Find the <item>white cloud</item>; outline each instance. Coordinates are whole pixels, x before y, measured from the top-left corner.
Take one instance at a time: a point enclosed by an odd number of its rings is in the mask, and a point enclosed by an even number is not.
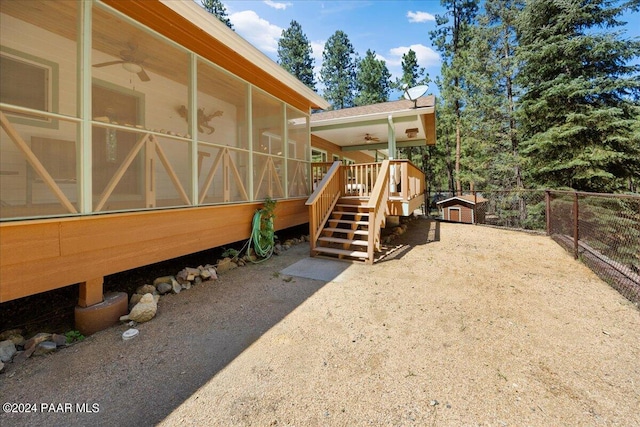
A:
[[[407,14],[407,18],[409,18],[409,22],[412,23],[421,23],[431,21],[435,21],[435,16],[429,13],[420,11],[412,12],[414,11],[408,11]]]
[[[264,3],[269,6],[275,9],[280,10],[284,10],[290,6],[292,6],[292,3],[285,3],[275,2],[271,0],[264,0]]]
[[[320,40],[322,41],[312,41],[310,42],[312,50],[312,58],[314,58],[314,74],[316,82],[318,83],[320,79],[320,72],[322,65],[323,60],[322,57],[323,52],[326,41]],[[320,86],[317,83],[316,87]]]
[[[277,52],[278,41],[282,33],[283,29],[261,18],[253,10],[247,10],[231,14],[229,18],[238,34],[261,51],[266,52],[273,53]]]
[[[438,53],[431,48],[420,44],[414,44],[407,47],[406,46],[402,46],[390,49],[389,53],[391,57],[387,59],[387,63],[393,66],[401,65],[402,59],[402,55],[406,54],[411,48],[416,54],[417,62],[421,67],[428,68],[438,66],[440,65],[440,57]]]

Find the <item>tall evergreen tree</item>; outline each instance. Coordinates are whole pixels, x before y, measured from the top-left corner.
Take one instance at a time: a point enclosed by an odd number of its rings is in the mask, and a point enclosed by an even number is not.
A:
[[[355,81],[356,67],[356,56],[355,51],[346,34],[338,29],[325,43],[323,54],[323,62],[320,74],[320,79],[324,86],[324,98],[329,101],[334,109],[340,109],[353,106],[354,102]]]
[[[519,138],[517,130],[514,101],[517,95],[517,88],[513,85],[516,72],[515,51],[517,47],[515,25],[515,20],[522,7],[523,0],[488,0],[484,3],[485,11],[479,16],[477,25],[473,27],[473,36],[470,43],[470,53],[466,59],[467,75],[465,122],[469,137],[468,147],[463,147],[463,157],[461,161],[464,171],[469,171],[466,179],[487,188],[508,189],[524,187],[520,164],[519,149]],[[520,212],[524,216],[524,205]]]
[[[410,88],[419,85],[428,85],[431,81],[428,73],[426,73],[424,68],[418,65],[416,53],[411,48],[408,52],[402,55],[402,60],[401,65],[403,73],[401,78],[397,78],[392,87],[401,91],[406,83]]]
[[[391,83],[390,81],[391,75],[384,60],[377,60],[374,52],[368,49],[363,59],[357,62],[356,81],[356,87],[357,95],[355,98],[355,106],[361,106],[388,101]]]
[[[441,54],[443,61],[441,72],[440,91],[444,99],[443,109],[441,116],[453,115],[453,119],[445,118],[446,122],[453,123],[455,135],[455,159],[453,171],[450,156],[445,159],[450,177],[450,189],[453,190],[455,180],[455,192],[460,195],[462,191],[461,178],[462,127],[466,79],[466,57],[469,52],[469,44],[472,36],[471,29],[475,22],[478,8],[478,0],[441,0],[441,4],[446,7],[447,11],[444,15],[436,15],[436,21],[438,28],[430,33],[431,39]]]
[[[525,91],[520,99],[523,140],[523,151],[526,155],[528,171],[539,186],[568,187],[578,190],[612,192],[628,189],[638,177],[640,169],[640,141],[634,128],[640,119],[638,96],[640,89],[640,66],[628,64],[640,54],[640,39],[622,39],[622,33],[612,31],[622,24],[618,18],[634,3],[608,0],[570,0],[562,2],[550,0],[530,0],[519,20],[519,33],[521,69],[519,81]]]
[[[301,25],[296,21],[292,20],[288,29],[283,30],[281,37],[278,42],[278,63],[307,86],[315,91],[315,80],[313,70],[314,62],[311,45],[306,36],[302,31]]]
[[[233,26],[231,22],[228,17],[226,8],[223,3],[219,0],[201,0],[203,8],[215,16],[228,27],[233,30]]]

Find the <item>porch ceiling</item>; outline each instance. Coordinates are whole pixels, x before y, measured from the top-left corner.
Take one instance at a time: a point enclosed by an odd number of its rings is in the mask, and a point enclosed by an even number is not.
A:
[[[412,101],[404,100],[394,101],[366,106],[335,110],[312,114],[310,122],[312,134],[329,141],[341,147],[344,151],[367,150],[380,150],[388,148],[389,136],[389,119],[391,115],[395,134],[397,147],[405,147],[435,144],[435,96],[431,95],[417,99],[417,108]],[[416,130],[415,136],[406,132],[411,129]]]

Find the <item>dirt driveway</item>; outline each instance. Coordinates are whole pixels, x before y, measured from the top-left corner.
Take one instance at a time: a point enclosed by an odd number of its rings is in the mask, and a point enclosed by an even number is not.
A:
[[[162,299],[155,320],[139,326],[140,335],[131,341],[121,341],[124,324],[96,334],[83,342],[47,357],[32,358],[0,375],[0,395],[3,402],[71,404],[86,403],[93,413],[70,411],[16,415],[0,413],[0,425],[87,425],[126,426],[163,425],[226,426],[230,425],[373,426],[640,426],[640,311],[545,236],[475,226],[440,224],[416,219],[401,238],[397,255],[372,266],[352,265],[330,282],[283,275],[280,271],[308,255],[308,246],[303,244],[266,263],[228,272],[216,284],[204,285]]]

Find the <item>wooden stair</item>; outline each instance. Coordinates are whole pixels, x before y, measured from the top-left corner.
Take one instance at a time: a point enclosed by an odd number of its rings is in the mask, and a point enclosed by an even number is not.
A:
[[[316,256],[338,259],[366,262],[368,258],[369,234],[369,212],[367,206],[368,198],[341,197],[337,202],[317,240],[317,244],[314,251]]]

